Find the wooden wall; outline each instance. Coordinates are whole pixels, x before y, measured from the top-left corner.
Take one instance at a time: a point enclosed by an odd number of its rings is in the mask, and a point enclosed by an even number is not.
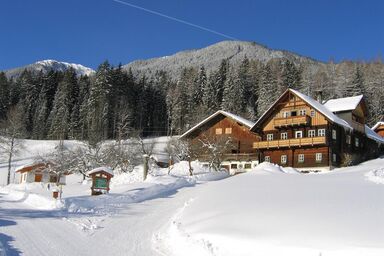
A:
[[[283,166],[288,166],[296,168],[324,167],[329,166],[329,151],[328,147],[304,147],[300,148],[285,149],[267,150],[262,153],[262,161],[264,161],[266,155],[271,157],[271,162]],[[304,154],[304,162],[299,164],[298,160],[298,154]],[[286,165],[281,163],[281,155],[287,155],[287,161]],[[322,158],[321,162],[316,162],[316,153],[322,153]]]
[[[227,136],[231,138],[233,146],[232,149],[233,151],[227,153],[253,153],[254,151],[252,147],[254,141],[260,141],[260,137],[256,134],[250,131],[249,127],[243,125],[237,122],[232,119],[222,115],[220,117],[213,120],[205,125],[205,127],[201,128],[197,134],[195,133],[191,140],[198,142],[199,139],[214,138],[219,138],[225,136]],[[231,128],[231,134],[226,134],[226,128]],[[216,134],[216,129],[221,129],[222,134]]]
[[[277,104],[275,109],[267,120],[263,126],[263,131],[271,131],[276,130],[274,127],[274,118],[282,118],[285,111],[295,111],[296,109],[298,115],[300,110],[306,110],[306,115],[310,116],[312,110],[316,111],[315,112],[315,116],[311,118],[311,126],[323,126],[328,124],[328,122],[324,115],[320,113],[310,106],[305,102],[301,99],[293,94],[289,93],[288,97],[287,97]]]

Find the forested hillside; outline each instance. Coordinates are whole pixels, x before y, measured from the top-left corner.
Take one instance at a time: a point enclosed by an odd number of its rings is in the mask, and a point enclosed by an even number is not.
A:
[[[368,103],[370,114],[368,122],[371,126],[384,115],[384,65],[381,60],[364,63],[347,61],[339,63],[317,63],[313,61],[300,61],[275,54],[272,58],[252,59],[245,55],[239,62],[224,57],[217,66],[210,66],[208,71],[204,64],[197,66],[186,62],[180,67],[180,74],[176,75],[164,70],[158,70],[148,73],[144,70],[137,72],[132,68],[113,67],[107,62],[101,64],[94,74],[79,76],[74,69],[70,68],[64,71],[46,71],[34,72],[26,69],[16,78],[7,78],[6,73],[0,73],[0,119],[6,120],[9,113],[18,114],[26,138],[41,139],[88,139],[97,141],[109,138],[121,138],[128,137],[132,131],[141,131],[144,136],[180,134],[205,117],[219,109],[224,109],[255,121],[286,88],[293,88],[311,96],[318,90],[322,90],[325,99],[364,94]]]

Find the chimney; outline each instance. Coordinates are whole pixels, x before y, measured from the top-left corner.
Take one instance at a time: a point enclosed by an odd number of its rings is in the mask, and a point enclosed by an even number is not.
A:
[[[323,91],[321,90],[316,90],[315,92],[316,96],[316,100],[321,104],[323,103]]]

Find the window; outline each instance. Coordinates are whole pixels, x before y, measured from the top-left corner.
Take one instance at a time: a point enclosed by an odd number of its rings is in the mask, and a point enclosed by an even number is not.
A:
[[[246,163],[244,166],[245,169],[251,169],[252,167],[251,168],[251,163]]]
[[[359,147],[359,138],[355,137],[355,146],[358,147]]]
[[[303,132],[301,131],[295,131],[295,138],[302,138],[303,136]]]
[[[337,133],[335,129],[333,129],[332,132],[332,139],[335,140],[336,140],[337,136]]]
[[[222,134],[222,128],[216,128],[215,133],[218,135]]]
[[[301,116],[305,116],[306,114],[306,110],[305,109],[301,109],[299,112],[300,117]]]
[[[231,169],[237,169],[237,164],[231,164]]]
[[[284,111],[283,114],[283,118],[285,118],[289,117],[289,112],[288,111]]]
[[[337,161],[337,157],[335,153],[333,153],[332,156],[332,161],[335,162]]]
[[[270,156],[265,156],[264,161],[266,162],[270,162]]]
[[[318,163],[322,161],[322,153],[316,153],[316,159],[315,157],[316,161],[317,163],[318,161]]]
[[[346,142],[347,144],[351,144],[351,136],[350,135],[346,135]]]
[[[284,140],[288,138],[287,132],[282,132],[281,135],[281,140]]]
[[[297,116],[297,111],[291,111],[291,116]]]
[[[298,163],[304,163],[304,154],[298,154]]]
[[[229,128],[225,128],[225,134],[231,134],[232,133],[232,129],[230,126]]]
[[[315,137],[316,135],[316,131],[314,130],[308,130],[308,137]]]
[[[319,129],[318,132],[318,136],[325,136],[325,129]]]
[[[273,134],[267,134],[267,141],[272,141],[273,139]]]
[[[311,110],[310,115],[311,117],[315,117],[315,112],[316,114],[315,110]]]
[[[287,162],[287,155],[282,155],[281,158],[281,164],[286,164]]]

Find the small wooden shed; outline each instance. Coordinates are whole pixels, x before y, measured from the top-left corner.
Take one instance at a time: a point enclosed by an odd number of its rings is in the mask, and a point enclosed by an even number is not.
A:
[[[99,167],[88,172],[88,175],[92,178],[91,195],[98,195],[108,193],[110,189],[109,184],[110,186],[110,179],[114,176],[113,173],[112,169],[108,167]]]
[[[52,183],[56,183],[58,182],[58,178],[56,174],[51,172],[49,172],[48,163],[39,162],[35,162],[37,163],[34,163],[18,167],[15,171],[15,172],[20,174],[20,183],[30,183],[35,182]],[[65,184],[65,175],[63,175],[60,179],[59,183],[61,184]]]

